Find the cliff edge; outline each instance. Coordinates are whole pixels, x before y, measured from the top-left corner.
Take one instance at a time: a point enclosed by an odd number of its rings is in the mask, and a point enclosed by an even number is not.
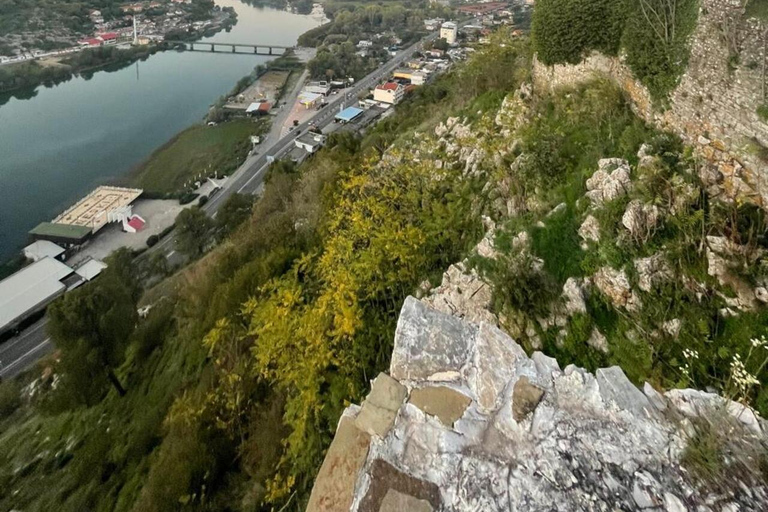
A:
[[[647,384],[640,391],[617,366],[597,370],[594,375],[572,365],[561,369],[557,361],[537,351],[528,357],[522,347],[496,327],[481,321],[478,325],[431,308],[410,296],[404,303],[398,323],[389,375],[381,373],[372,383],[371,392],[361,406],[347,407],[317,478],[307,510],[313,512],[469,511],[546,510],[765,510],[768,505],[768,490],[761,479],[751,479],[749,471],[733,475],[726,489],[700,485],[681,461],[703,422],[715,423],[743,446],[765,443],[766,423],[749,408],[712,394],[690,389],[678,389],[660,393]],[[732,457],[746,457],[747,451],[730,451]]]

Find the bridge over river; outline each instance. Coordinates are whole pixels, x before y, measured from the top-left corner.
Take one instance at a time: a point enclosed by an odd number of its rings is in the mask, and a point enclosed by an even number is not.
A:
[[[287,50],[295,48],[291,46],[283,46],[271,44],[245,43],[218,42],[212,41],[184,41],[166,40],[165,43],[177,47],[182,47],[188,51],[194,51],[212,53],[247,54],[258,55],[283,55]]]

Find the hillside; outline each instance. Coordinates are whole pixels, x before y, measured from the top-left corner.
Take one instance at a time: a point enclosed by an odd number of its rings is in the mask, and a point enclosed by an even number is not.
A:
[[[334,437],[369,390],[370,380],[388,369],[412,393],[430,379],[466,393],[465,406],[394,419],[395,428],[443,436],[435,421],[494,406],[458,364],[440,362],[467,355],[451,348],[457,340],[478,339],[477,329],[495,332],[503,353],[477,371],[497,367],[502,387],[521,376],[510,368],[509,352],[525,366],[543,360],[554,371],[528,375],[544,393],[541,405],[590,402],[601,423],[593,432],[619,440],[609,449],[629,450],[620,427],[671,430],[670,419],[613,409],[604,390],[595,390],[590,372],[621,385],[621,409],[663,393],[668,397],[695,395],[694,388],[722,395],[746,412],[756,429],[736,430],[715,415],[696,416],[675,440],[673,460],[627,455],[628,460],[652,463],[638,495],[657,505],[656,495],[674,482],[684,482],[691,493],[674,497],[692,506],[712,499],[743,504],[764,495],[766,453],[761,416],[768,414],[767,378],[768,276],[765,212],[754,198],[727,194],[701,177],[705,163],[684,136],[641,117],[633,98],[611,75],[592,74],[569,84],[556,84],[534,57],[532,42],[500,29],[465,62],[416,91],[364,136],[334,135],[323,150],[301,166],[275,164],[250,217],[200,259],[145,291],[130,286],[134,274],[165,272],[119,254],[107,275],[53,307],[54,331],[62,356],[25,380],[0,384],[0,507],[23,510],[305,510],[324,457]],[[378,433],[371,446],[390,449],[389,465],[401,463],[399,447]],[[579,412],[561,407],[563,425],[580,429]],[[434,355],[423,374],[409,374],[419,354]],[[487,479],[481,467],[472,476],[471,495],[491,492],[476,486]],[[570,398],[563,389],[579,378],[585,388]],[[415,413],[402,399],[388,410]],[[624,478],[633,473],[631,465],[607,473]],[[641,452],[648,437],[638,435],[631,445]],[[736,474],[743,486],[718,487]],[[624,499],[637,485],[620,480]],[[151,306],[145,318],[134,314],[139,306]],[[435,344],[422,352],[417,344],[426,338]],[[601,488],[592,493],[609,503]],[[368,461],[367,446],[357,454]]]

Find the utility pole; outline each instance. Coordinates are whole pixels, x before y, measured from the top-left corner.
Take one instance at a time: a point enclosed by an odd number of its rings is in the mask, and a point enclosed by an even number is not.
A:
[[[133,18],[133,43],[134,45],[138,45],[138,40],[137,27],[136,16],[134,13]]]

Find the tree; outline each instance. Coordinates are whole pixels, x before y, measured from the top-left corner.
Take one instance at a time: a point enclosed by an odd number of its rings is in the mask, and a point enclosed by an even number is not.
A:
[[[216,222],[218,231],[224,236],[230,233],[249,217],[253,206],[253,196],[249,195],[235,193],[231,195],[218,211]]]
[[[107,385],[111,384],[122,397],[126,392],[114,371],[123,361],[127,343],[138,321],[137,304],[140,293],[140,288],[135,277],[132,255],[127,249],[121,249],[107,260],[108,266],[97,279],[65,295],[49,307],[49,331],[56,345],[62,352],[61,362],[68,390],[78,403],[92,405],[100,399]]]
[[[200,256],[204,251],[209,242],[213,225],[213,221],[201,208],[194,206],[181,211],[177,217],[175,223],[177,248],[182,252],[190,256],[195,257]]]
[[[450,47],[450,46],[445,38],[440,38],[436,40],[435,40],[433,44],[432,45],[433,48],[438,50],[447,51]]]

